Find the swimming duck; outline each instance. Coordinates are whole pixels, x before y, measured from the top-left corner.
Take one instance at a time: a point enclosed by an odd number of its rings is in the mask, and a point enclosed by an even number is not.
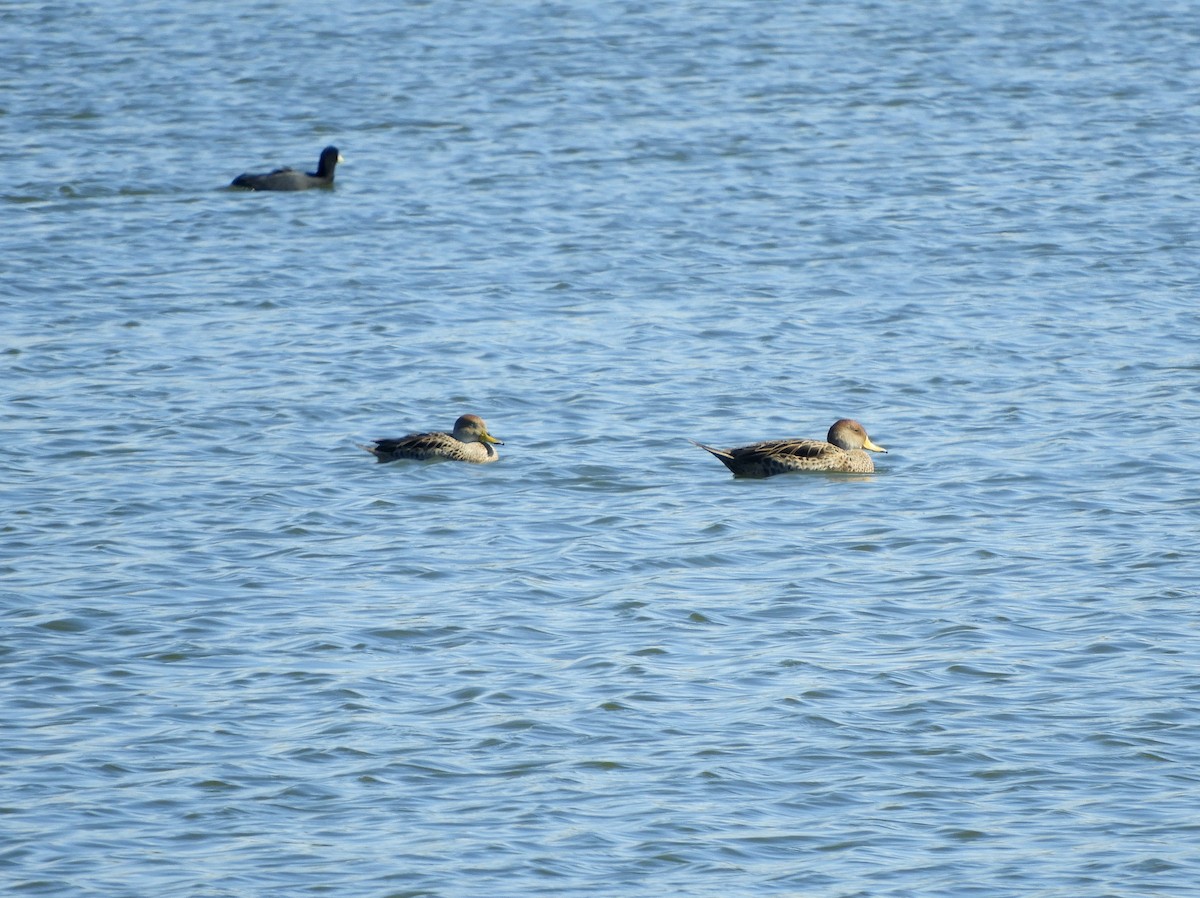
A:
[[[488,463],[498,460],[498,454],[492,445],[503,445],[502,441],[490,435],[483,420],[474,414],[466,414],[457,419],[452,433],[436,432],[413,434],[399,438],[375,440],[360,447],[373,454],[381,463],[404,459],[427,460],[433,461],[444,460],[462,461],[476,463]]]
[[[828,432],[826,441],[811,439],[785,439],[764,441],[726,451],[699,443],[694,443],[718,458],[735,476],[761,478],[783,473],[807,471],[859,473],[874,472],[874,463],[864,449],[886,454],[887,450],[873,443],[860,423],[851,419],[841,419],[833,424]]]
[[[344,161],[337,148],[330,145],[321,152],[316,173],[307,173],[286,167],[262,174],[244,173],[234,179],[230,186],[262,191],[296,191],[324,187],[332,187],[336,165]]]

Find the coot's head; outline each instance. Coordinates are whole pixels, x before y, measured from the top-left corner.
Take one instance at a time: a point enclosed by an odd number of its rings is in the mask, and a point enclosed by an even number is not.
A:
[[[333,146],[328,146],[321,152],[319,162],[318,169],[316,173],[317,177],[332,178],[336,165],[344,161],[338,149]]]

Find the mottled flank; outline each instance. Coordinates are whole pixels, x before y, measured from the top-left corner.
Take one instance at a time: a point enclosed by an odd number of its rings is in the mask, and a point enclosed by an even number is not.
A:
[[[725,451],[699,443],[695,443],[718,458],[737,477],[762,478],[784,473],[811,471],[821,472],[870,473],[874,471],[874,462],[864,449],[886,453],[887,450],[873,443],[860,423],[850,419],[841,419],[831,426],[826,441],[811,439],[785,439],[765,441]]]
[[[317,171],[313,173],[307,173],[287,167],[277,169],[268,173],[257,174],[247,173],[241,174],[232,181],[231,186],[260,191],[296,191],[333,186],[336,165],[344,161],[337,148],[330,145],[324,149],[320,155]]]
[[[476,415],[469,414],[458,417],[452,433],[434,432],[413,434],[399,438],[379,439],[361,447],[376,456],[379,462],[390,462],[403,459],[434,461],[448,460],[476,463],[488,463],[498,460],[498,454],[494,447],[503,443],[489,434],[483,420]]]

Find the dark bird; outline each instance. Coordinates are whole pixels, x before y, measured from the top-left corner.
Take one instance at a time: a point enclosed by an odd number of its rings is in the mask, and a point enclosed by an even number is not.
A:
[[[296,191],[333,186],[336,165],[344,161],[337,148],[330,145],[321,152],[316,173],[307,173],[287,167],[277,169],[268,173],[243,173],[232,181],[231,186],[250,190],[269,191]]]

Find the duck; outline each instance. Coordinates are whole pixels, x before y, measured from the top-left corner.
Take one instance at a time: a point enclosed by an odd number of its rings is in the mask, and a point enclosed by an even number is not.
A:
[[[398,438],[377,439],[359,447],[374,455],[380,463],[406,459],[433,461],[449,460],[476,463],[488,463],[497,461],[498,455],[494,445],[503,445],[502,441],[492,436],[482,418],[473,414],[464,414],[456,420],[452,433],[438,432],[417,433]]]
[[[268,173],[242,173],[231,182],[231,187],[262,191],[295,191],[333,186],[336,165],[344,161],[338,149],[333,146],[328,146],[321,152],[316,173],[307,173],[287,167],[280,168]]]
[[[725,450],[692,441],[696,445],[714,455],[737,477],[762,478],[785,473],[813,471],[817,472],[872,473],[875,469],[873,460],[863,449],[885,454],[887,450],[871,441],[862,424],[855,420],[844,418],[835,422],[830,428],[825,441],[799,438],[770,440]]]

